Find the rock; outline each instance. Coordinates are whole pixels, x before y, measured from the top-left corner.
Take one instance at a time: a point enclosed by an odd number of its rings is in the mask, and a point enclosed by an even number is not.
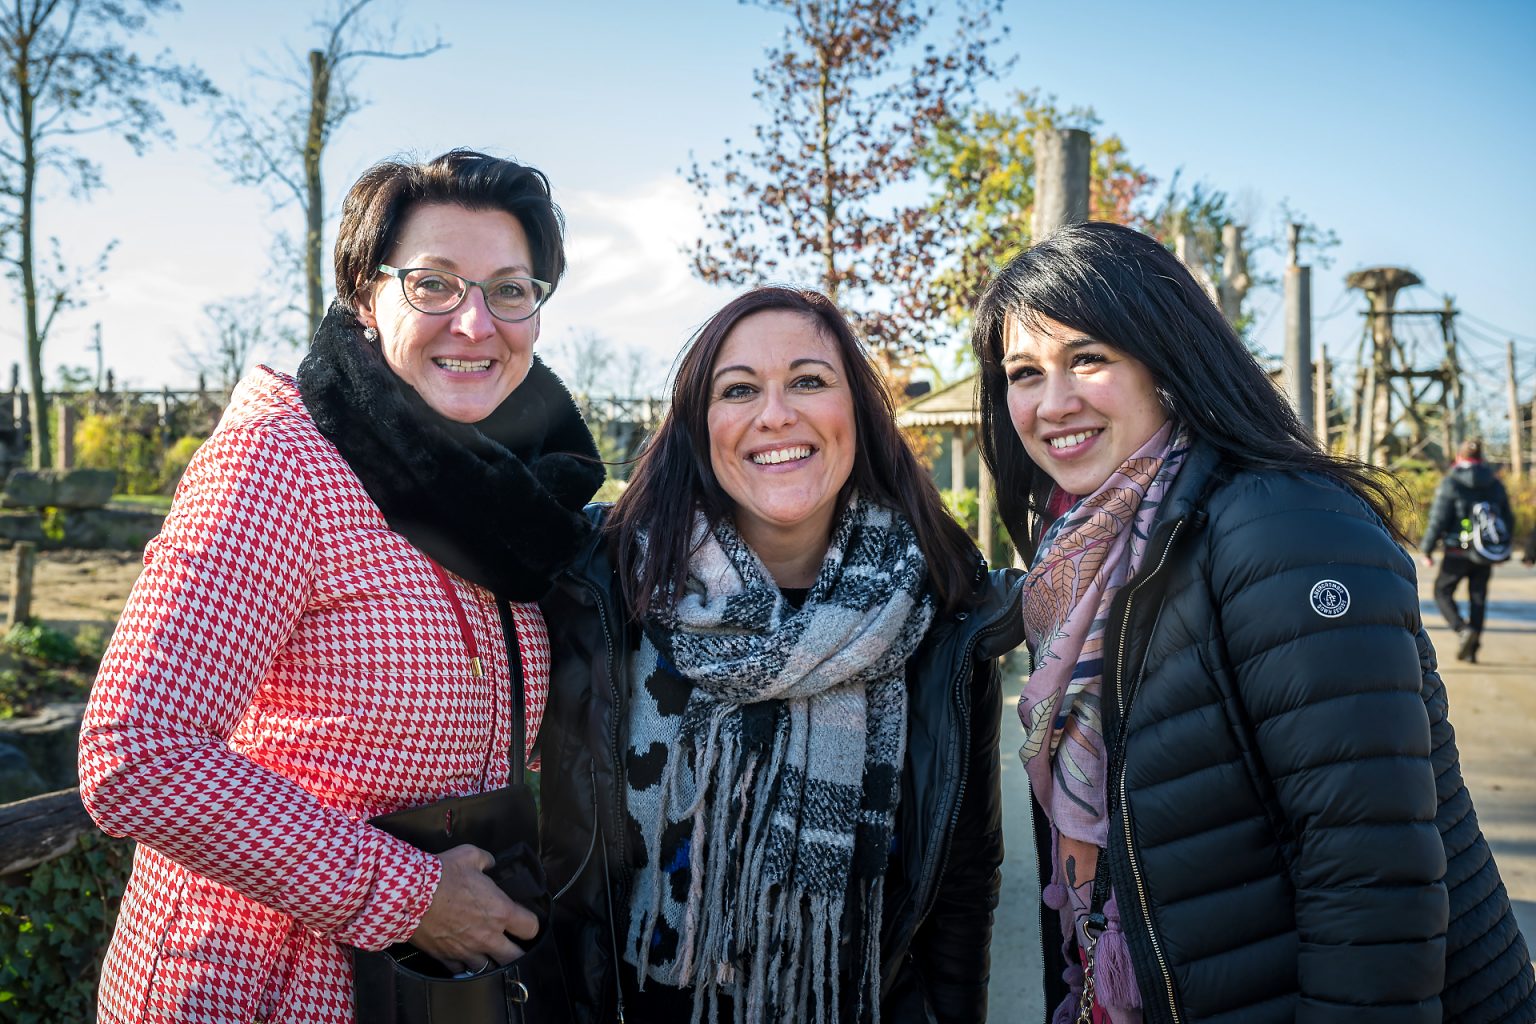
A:
[[[41,515],[33,513],[0,513],[0,542],[31,541],[41,549],[73,548],[141,552],[149,541],[160,531],[165,517],[161,513],[112,509],[75,509],[65,511],[62,518],[63,536],[55,538],[44,534]]]
[[[70,470],[15,470],[7,477],[2,504],[11,507],[82,509],[102,508],[110,500],[116,483],[116,471],[91,469],[74,469]]]
[[[48,792],[78,785],[77,758],[80,726],[85,706],[84,702],[60,702],[45,706],[37,715],[0,721],[0,747],[16,751],[39,782],[40,787],[33,792]],[[28,793],[7,797],[12,801],[32,794]],[[5,767],[0,763],[0,773]]]
[[[116,472],[112,470],[88,469],[75,469],[59,472],[54,506],[64,509],[100,509],[106,505],[114,493],[116,482]]]
[[[30,764],[26,755],[17,747],[5,742],[0,742],[0,804],[7,804],[47,792],[49,788]]]
[[[64,545],[75,548],[142,551],[149,541],[160,532],[165,517],[162,513],[111,509],[75,509],[64,513]]]

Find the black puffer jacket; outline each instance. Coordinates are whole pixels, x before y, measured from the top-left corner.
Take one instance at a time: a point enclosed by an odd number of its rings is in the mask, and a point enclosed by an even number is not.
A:
[[[1484,501],[1492,503],[1511,530],[1515,522],[1506,490],[1492,469],[1480,461],[1455,464],[1439,484],[1432,502],[1420,548],[1426,554],[1432,554],[1438,542],[1448,552],[1459,552],[1462,547],[1460,535],[1462,520],[1470,515],[1474,504]]]
[[[1142,574],[1116,597],[1106,637],[1104,719],[1111,757],[1109,865],[1148,1022],[1407,1022],[1536,1020],[1530,961],[1461,780],[1441,682],[1421,624],[1412,562],[1358,497],[1322,479],[1270,473],[1227,473],[1209,449],[1196,445],[1159,512]],[[1051,1006],[1062,998],[1057,915],[1044,913]]]
[[[985,1019],[990,940],[1002,855],[999,737],[1001,698],[996,658],[1022,642],[1021,578],[1010,570],[979,578],[975,605],[960,615],[937,618],[908,666],[908,741],[896,827],[901,855],[887,882],[881,929],[883,1021],[977,1023]],[[628,694],[627,659],[639,637],[621,610],[618,583],[605,545],[598,541],[567,571],[543,606],[552,647],[551,689],[541,732],[543,843],[551,888],[557,895],[552,916],[578,1018],[584,1024],[615,1021],[618,960],[612,936],[623,931],[629,887],[625,847],[622,760]]]

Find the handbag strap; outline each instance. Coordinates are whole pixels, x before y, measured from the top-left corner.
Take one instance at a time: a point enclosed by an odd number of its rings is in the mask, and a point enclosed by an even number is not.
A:
[[[525,691],[523,665],[515,620],[508,602],[499,600],[497,604],[507,655],[511,693],[511,734],[509,738],[509,785],[521,785],[525,783],[526,764],[525,743],[526,716],[523,700]]]
[[[525,688],[521,653],[515,621],[508,602],[498,600],[497,604],[502,632],[507,654],[511,692],[511,728],[509,738],[509,784],[520,785],[525,782],[525,735],[526,725],[523,698]],[[468,654],[471,674],[478,679],[484,674],[466,612],[449,575],[435,560],[428,558],[456,620]]]

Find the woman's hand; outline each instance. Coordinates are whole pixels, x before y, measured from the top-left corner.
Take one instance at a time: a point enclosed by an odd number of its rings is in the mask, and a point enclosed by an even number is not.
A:
[[[492,964],[507,964],[522,956],[524,951],[513,939],[531,940],[539,931],[536,915],[507,897],[484,872],[496,863],[492,854],[471,845],[461,845],[436,856],[442,864],[442,875],[427,912],[408,941],[455,971],[480,971]]]

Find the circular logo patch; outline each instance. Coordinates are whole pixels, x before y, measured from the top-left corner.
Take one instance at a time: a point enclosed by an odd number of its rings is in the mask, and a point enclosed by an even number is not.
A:
[[[1324,579],[1315,584],[1310,593],[1311,605],[1317,614],[1329,618],[1341,616],[1347,611],[1350,603],[1350,596],[1346,587],[1336,580]]]

